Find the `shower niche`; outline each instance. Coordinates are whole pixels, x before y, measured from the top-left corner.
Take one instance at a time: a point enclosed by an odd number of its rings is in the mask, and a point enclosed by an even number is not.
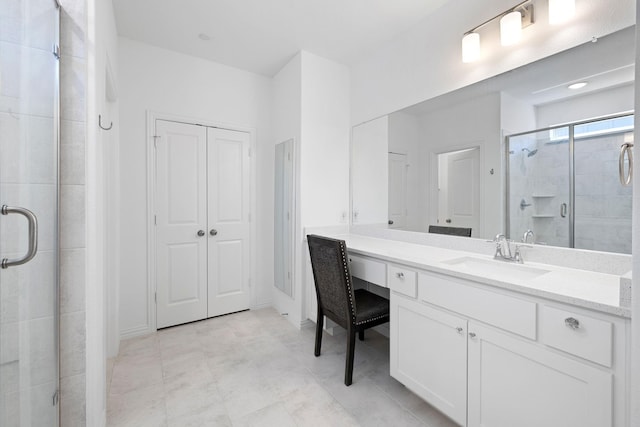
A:
[[[520,241],[528,229],[533,231],[536,243],[574,248],[631,254],[632,189],[620,184],[618,165],[620,147],[633,135],[633,114],[623,114],[506,136],[506,231],[509,238]]]

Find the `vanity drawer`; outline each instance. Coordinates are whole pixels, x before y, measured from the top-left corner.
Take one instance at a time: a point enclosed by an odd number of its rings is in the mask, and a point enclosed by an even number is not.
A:
[[[380,286],[387,287],[386,263],[354,255],[349,255],[351,276]]]
[[[514,333],[535,340],[536,336],[536,315],[537,303],[497,293],[466,284],[461,280],[449,279],[439,275],[420,273],[418,281],[419,299],[425,302],[436,305]]]
[[[417,272],[398,266],[390,265],[388,267],[388,285],[391,290],[413,298],[417,298],[417,289],[416,285],[417,279]]]
[[[612,348],[613,324],[609,322],[574,312],[542,305],[540,327],[541,343],[608,367],[612,367]]]

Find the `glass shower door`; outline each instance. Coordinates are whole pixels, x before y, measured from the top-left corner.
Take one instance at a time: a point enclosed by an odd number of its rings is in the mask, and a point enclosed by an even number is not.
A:
[[[3,0],[0,9],[0,148],[0,256],[2,263],[0,270],[0,425],[8,427],[19,426],[58,426],[57,392],[58,388],[58,325],[57,317],[58,249],[57,237],[58,209],[58,175],[57,122],[58,64],[53,48],[57,43],[59,19],[56,4],[53,0]]]
[[[520,242],[527,230],[533,230],[535,242],[556,246],[571,247],[570,225],[571,197],[570,190],[570,160],[569,127],[562,127],[515,135],[507,137],[508,163],[507,178],[507,237]]]

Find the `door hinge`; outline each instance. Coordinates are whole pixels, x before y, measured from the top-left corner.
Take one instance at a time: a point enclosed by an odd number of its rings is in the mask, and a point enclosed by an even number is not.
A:
[[[291,153],[288,153],[288,157],[287,155],[288,161],[291,161]]]
[[[157,225],[157,215],[154,215],[154,225]]]
[[[59,401],[59,390],[56,390],[53,395],[52,400],[52,405],[54,406],[58,405]]]
[[[60,50],[60,48],[58,44],[53,44],[52,51],[53,54],[56,59],[60,59],[61,55]]]
[[[248,222],[251,222],[251,213],[249,213],[248,216]]]
[[[154,148],[157,148],[157,142],[160,137],[159,135],[156,135],[152,136],[152,137],[154,141]]]
[[[248,148],[248,156],[251,157],[252,155],[252,149],[250,148]]]
[[[154,292],[154,301],[157,305],[157,292]]]

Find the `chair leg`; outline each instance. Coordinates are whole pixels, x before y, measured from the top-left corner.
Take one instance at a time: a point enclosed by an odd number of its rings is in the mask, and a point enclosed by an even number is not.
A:
[[[324,315],[322,310],[319,305],[317,315],[316,330],[314,355],[317,357],[320,355],[321,351],[322,337],[323,331]]]
[[[365,335],[365,331],[366,330],[362,329],[358,332],[358,336],[360,341],[364,341]]]
[[[346,357],[345,380],[345,385],[349,387],[352,383],[353,370],[354,358],[354,353],[356,341],[356,333],[355,329],[349,328],[348,333],[347,353]]]

